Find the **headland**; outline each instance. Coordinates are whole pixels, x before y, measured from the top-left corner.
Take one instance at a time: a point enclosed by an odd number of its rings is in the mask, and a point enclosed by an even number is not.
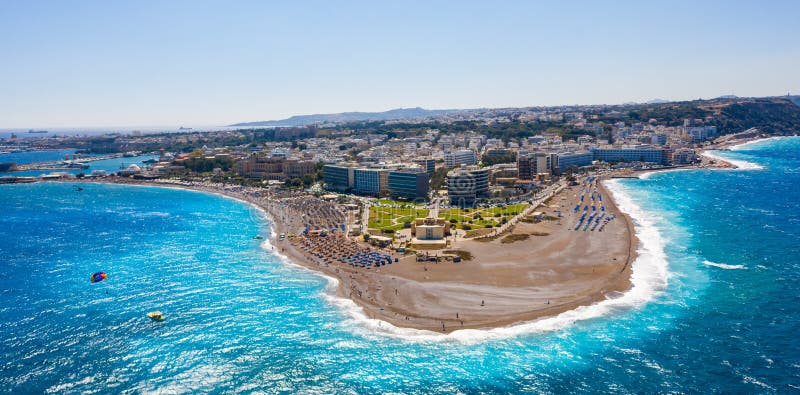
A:
[[[596,177],[580,179],[571,186],[563,185],[516,217],[502,231],[479,238],[465,239],[457,235],[444,254],[434,250],[427,253],[405,254],[390,248],[380,248],[340,232],[321,236],[304,233],[309,224],[345,224],[349,231],[354,221],[335,203],[300,193],[204,182],[187,182],[164,180],[143,181],[124,177],[106,177],[101,182],[181,188],[227,196],[248,203],[265,211],[272,221],[271,249],[297,264],[338,280],[336,296],[350,299],[363,309],[367,317],[388,322],[395,326],[447,333],[461,329],[487,329],[531,321],[617,296],[630,288],[631,266],[636,256],[637,241],[630,218],[618,209],[601,179]],[[348,257],[370,255],[388,258],[389,263],[367,267],[348,262]]]

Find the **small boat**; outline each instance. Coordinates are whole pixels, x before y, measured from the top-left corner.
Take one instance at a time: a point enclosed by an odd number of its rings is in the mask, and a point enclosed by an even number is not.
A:
[[[147,313],[147,317],[154,321],[159,322],[163,321],[165,319],[163,315],[160,311],[153,311]]]
[[[258,235],[256,236],[254,236],[253,239],[260,240],[261,240],[265,237]]]

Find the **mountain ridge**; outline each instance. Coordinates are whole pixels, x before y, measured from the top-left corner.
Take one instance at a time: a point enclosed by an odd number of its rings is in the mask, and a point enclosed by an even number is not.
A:
[[[294,127],[328,123],[362,121],[376,121],[398,119],[423,118],[457,112],[462,110],[430,110],[419,107],[401,108],[393,109],[381,112],[348,112],[325,114],[297,115],[281,120],[260,121],[239,123],[227,125],[233,127],[246,127],[250,126],[267,127]]]

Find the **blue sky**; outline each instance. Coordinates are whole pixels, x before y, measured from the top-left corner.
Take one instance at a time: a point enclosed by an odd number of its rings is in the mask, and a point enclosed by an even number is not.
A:
[[[0,1],[0,127],[12,128],[171,125],[214,125],[279,118],[300,114],[351,111],[380,111],[398,107],[455,108],[614,103],[662,98],[674,100],[717,97],[721,95],[758,96],[800,93],[800,1],[693,1],[567,2],[502,1],[494,2],[442,1],[397,2],[299,1],[64,1]]]

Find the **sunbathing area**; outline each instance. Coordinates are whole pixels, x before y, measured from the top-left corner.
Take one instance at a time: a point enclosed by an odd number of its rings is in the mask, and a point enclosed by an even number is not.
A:
[[[274,220],[273,231],[281,236],[271,241],[275,250],[287,255],[292,261],[334,277],[340,281],[336,294],[353,299],[368,316],[400,326],[444,332],[465,328],[495,327],[552,315],[598,301],[630,287],[630,265],[635,257],[636,241],[630,220],[620,212],[599,178],[580,178],[577,185],[558,187],[558,192],[534,206],[526,205],[439,210],[438,214],[449,225],[478,225],[476,221],[495,221],[502,226],[491,237],[473,238],[458,237],[444,248],[425,249],[420,260],[408,247],[402,252],[370,246],[358,234],[359,211],[354,204],[339,204],[310,195],[277,189],[263,189],[207,183],[198,184],[174,183],[175,186],[224,194],[250,202],[268,211]],[[408,219],[427,237],[426,223],[410,219],[418,214],[432,214],[430,209],[385,203],[378,205],[376,211],[394,210],[391,226],[404,226]],[[520,220],[502,225],[502,219],[521,212],[529,212]],[[372,236],[377,242],[393,237]],[[593,212],[591,224],[586,228],[587,220]],[[581,231],[574,230],[576,223],[581,223]]]
[[[598,181],[597,177],[590,176],[581,184],[581,188],[579,192],[580,200],[573,209],[574,214],[582,213],[572,230],[595,231],[602,232],[606,225],[611,221],[616,218],[615,214],[607,214],[602,195],[598,190]]]
[[[326,220],[316,223],[327,232],[299,234],[288,241],[298,257],[341,280],[339,295],[352,297],[370,317],[377,318],[402,326],[446,332],[462,328],[481,328],[508,324],[554,314],[603,299],[610,293],[626,290],[629,286],[630,263],[635,255],[635,243],[628,220],[604,222],[606,218],[620,218],[621,214],[598,178],[580,179],[578,185],[566,186],[521,221],[514,223],[497,236],[478,240],[462,239],[444,249],[428,249],[421,253],[428,259],[415,259],[415,254],[405,255],[392,250],[378,249],[328,226],[338,215],[328,209]],[[479,217],[500,218],[524,211],[529,205],[460,209],[458,214],[440,210],[439,218],[449,214],[471,217],[474,223]],[[585,206],[595,206],[593,224],[600,213],[604,213],[602,233],[598,224],[595,231],[575,232],[574,226],[583,212],[572,211],[582,198]],[[394,221],[423,209],[416,207],[377,207],[381,211],[385,209],[404,210]],[[297,210],[305,204],[299,201],[280,205],[284,209]],[[444,255],[464,257],[464,259],[435,259]]]
[[[318,236],[296,236],[289,239],[290,243],[319,264],[327,266],[337,263],[342,263],[359,268],[376,268],[397,262],[398,258],[386,253],[380,252],[346,237],[340,231]]]

